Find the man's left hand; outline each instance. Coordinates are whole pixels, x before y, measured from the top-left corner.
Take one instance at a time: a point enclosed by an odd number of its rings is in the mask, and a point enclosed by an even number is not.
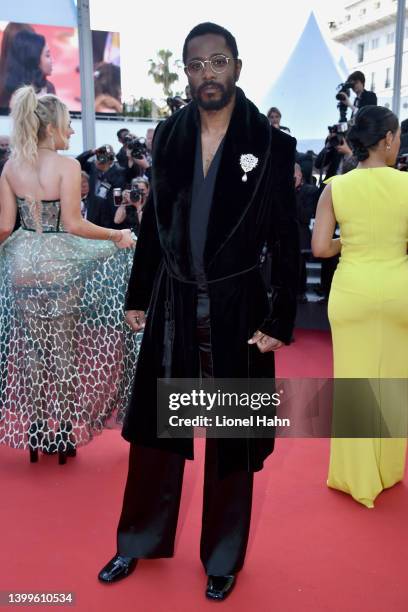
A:
[[[253,336],[248,340],[248,344],[256,344],[260,352],[263,353],[277,350],[283,346],[283,342],[267,335],[258,330],[253,334]]]

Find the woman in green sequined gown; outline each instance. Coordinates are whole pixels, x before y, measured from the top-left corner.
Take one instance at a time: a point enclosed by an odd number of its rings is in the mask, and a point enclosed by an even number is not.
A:
[[[0,442],[16,448],[30,448],[32,461],[39,451],[60,453],[60,457],[92,439],[94,433],[101,431],[114,413],[120,421],[125,409],[137,357],[137,338],[128,331],[123,321],[123,303],[132,261],[132,248],[133,242],[129,230],[110,230],[85,221],[80,214],[80,168],[76,160],[58,155],[57,150],[67,148],[71,133],[68,110],[59,99],[50,95],[37,99],[32,87],[23,87],[15,94],[13,108],[13,154],[3,171],[0,184]],[[22,227],[12,233],[18,210]]]

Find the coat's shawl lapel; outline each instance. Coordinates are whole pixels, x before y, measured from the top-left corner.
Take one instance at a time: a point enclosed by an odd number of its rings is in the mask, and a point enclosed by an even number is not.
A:
[[[217,176],[209,222],[207,240],[205,250],[205,262],[208,268],[218,252],[233,233],[253,201],[269,159],[270,146],[270,128],[267,120],[245,96],[241,90],[237,88],[237,99],[225,139],[222,156]],[[258,160],[258,165],[248,174],[246,183],[241,180],[244,174],[240,164],[240,159],[242,154],[253,154]]]
[[[215,186],[204,255],[205,268],[208,268],[218,252],[233,233],[254,199],[258,187],[268,162],[270,146],[270,131],[268,121],[245,96],[241,89],[237,88],[236,103],[225,138],[222,155]],[[177,253],[174,261],[168,262],[181,276],[189,276],[190,264],[189,214],[190,212],[196,141],[199,122],[197,105],[193,102],[185,108],[180,110],[160,127],[155,142],[155,170],[153,183],[156,209],[160,238],[164,252],[168,254]],[[248,175],[247,183],[242,181],[243,171],[240,165],[240,157],[244,154],[253,154],[258,160],[258,164]]]
[[[192,186],[197,130],[197,110],[193,103],[176,113],[168,120],[159,126],[153,152],[155,162],[153,166],[153,190],[160,241],[169,266],[173,269],[173,273],[186,278],[190,276],[190,265],[191,259],[189,245],[189,217],[191,202]]]

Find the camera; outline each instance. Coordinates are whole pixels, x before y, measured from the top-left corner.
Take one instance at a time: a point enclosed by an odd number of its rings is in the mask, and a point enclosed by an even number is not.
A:
[[[97,161],[102,164],[105,164],[109,162],[114,161],[115,157],[113,150],[109,147],[105,146],[103,146],[97,149],[96,149],[95,153]]]
[[[338,146],[343,144],[345,138],[345,134],[348,129],[348,122],[341,122],[327,127],[330,135],[335,137],[330,138],[326,148],[327,150],[331,150]]]
[[[140,202],[145,195],[145,192],[138,187],[136,186],[135,186],[131,188],[129,195],[130,201],[134,203]]]
[[[350,97],[350,91],[352,84],[348,81],[345,82],[338,85],[337,89],[337,93],[335,97],[338,102],[337,107],[340,113],[340,117],[339,122],[342,123],[346,122],[347,106],[344,101],[345,96]]]
[[[350,95],[350,89],[352,88],[352,84],[349,82],[344,82],[346,83],[341,83],[337,88],[336,100],[341,101],[343,101],[345,94],[348,98]]]
[[[147,153],[147,149],[146,142],[144,138],[138,138],[130,134],[125,136],[124,143],[127,149],[131,152],[131,156],[136,159],[142,159]]]

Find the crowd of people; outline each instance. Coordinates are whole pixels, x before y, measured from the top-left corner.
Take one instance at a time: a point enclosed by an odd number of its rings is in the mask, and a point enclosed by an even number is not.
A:
[[[360,71],[356,71],[349,75],[346,81],[353,90],[355,97],[353,101],[345,93],[341,94],[344,107],[351,110],[349,122],[336,124],[330,127],[324,146],[317,154],[311,150],[306,153],[296,153],[296,162],[294,172],[294,176],[297,204],[297,219],[299,227],[300,243],[300,277],[298,295],[298,302],[307,302],[307,275],[306,266],[308,261],[316,261],[312,254],[311,245],[312,230],[318,201],[327,181],[336,175],[343,175],[356,168],[358,164],[358,159],[351,148],[348,138],[349,130],[354,121],[357,111],[363,107],[377,105],[377,98],[375,93],[365,89],[365,75]],[[312,286],[314,291],[320,299],[315,301],[328,302],[332,279],[339,260],[339,255],[333,257],[321,259],[321,269],[320,284]],[[395,167],[402,171],[408,170],[408,119],[401,122],[401,141]],[[271,107],[268,111],[267,116],[271,125],[290,134],[290,128],[281,125],[282,113],[277,107]],[[335,236],[338,236],[338,227],[335,227]]]
[[[13,93],[11,146],[7,138],[0,138],[4,161],[0,183],[0,443],[29,451],[32,463],[38,461],[38,451],[58,455],[61,464],[103,429],[114,414],[123,425],[122,435],[130,444],[129,471],[117,533],[117,552],[98,574],[105,585],[128,577],[140,558],[169,557],[173,554],[185,459],[193,459],[193,440],[157,437],[157,380],[161,378],[215,379],[274,379],[274,353],[292,342],[297,297],[306,291],[306,261],[311,254],[330,263],[328,290],[336,378],[408,378],[407,298],[408,175],[395,169],[403,157],[407,127],[365,91],[362,72],[348,77],[357,97],[352,103],[346,94],[342,103],[352,109],[352,122],[345,130],[330,128],[324,149],[317,156],[296,153],[296,141],[281,124],[282,113],[274,106],[265,118],[237,85],[242,67],[235,38],[223,27],[208,22],[195,27],[184,41],[183,58],[192,100],[142,139],[121,128],[117,133],[120,148],[116,154],[110,143],[84,152],[75,159],[57,153],[67,149],[73,132],[67,107],[53,94],[40,95],[31,84]],[[261,438],[207,439],[200,557],[208,577],[206,597],[221,601],[229,595],[244,564],[251,517],[253,477],[274,449],[273,434]],[[363,439],[336,438],[332,442],[328,484],[371,508],[378,494],[404,477],[406,439]],[[266,249],[270,264],[265,286],[259,272],[261,258]],[[386,421],[387,400],[379,394],[379,411]]]
[[[151,163],[152,129],[147,130],[146,138],[139,138],[131,134],[129,130],[123,128],[118,131],[117,136],[121,146],[116,155],[111,144],[107,144],[92,150],[85,151],[77,157],[82,169],[83,184],[82,199],[82,211],[86,219],[104,227],[113,228],[127,228],[132,230],[137,237],[144,206],[149,192],[151,172]]]

